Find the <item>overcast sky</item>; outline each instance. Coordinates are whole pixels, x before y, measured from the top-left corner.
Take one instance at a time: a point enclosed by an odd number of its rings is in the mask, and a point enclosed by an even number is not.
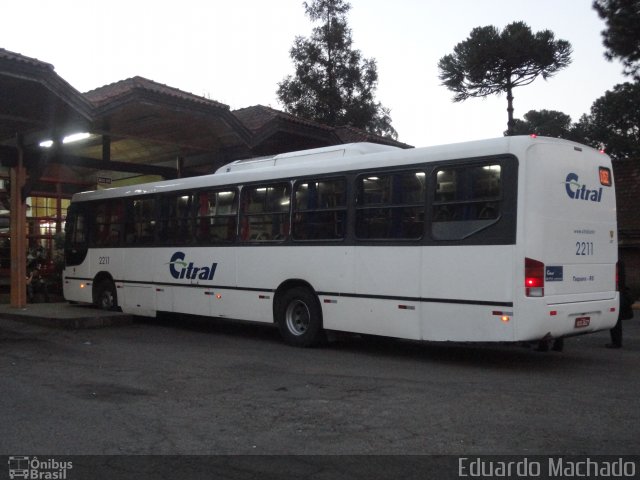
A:
[[[182,0],[177,2],[136,0],[84,1],[60,0],[22,0],[3,3],[0,47],[53,64],[57,73],[81,92],[137,75],[222,102],[234,109],[260,104],[282,109],[276,98],[277,83],[294,70],[288,53],[296,35],[309,36],[313,25],[305,15],[302,0]],[[591,6],[592,0],[350,0],[352,8],[348,16],[355,47],[367,58],[377,59],[379,78],[377,99],[389,109],[401,142],[422,146],[501,136],[507,121],[505,96],[452,103],[452,93],[439,84],[437,64],[441,57],[452,52],[457,43],[466,39],[473,27],[493,25],[501,29],[513,21],[523,20],[535,31],[549,29],[573,45],[573,64],[547,81],[538,78],[533,84],[514,89],[515,118],[521,118],[529,110],[550,109],[562,111],[577,121],[603,93],[624,80],[619,63],[604,60],[601,33],[605,26]]]

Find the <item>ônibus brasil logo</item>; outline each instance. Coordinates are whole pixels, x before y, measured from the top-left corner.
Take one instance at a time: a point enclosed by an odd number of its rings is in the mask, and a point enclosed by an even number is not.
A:
[[[583,200],[597,202],[601,202],[603,188],[595,189],[588,189],[585,184],[580,184],[578,175],[572,172],[567,175],[565,183],[566,191],[569,197],[573,199]]]
[[[217,263],[211,263],[211,265],[199,266],[194,266],[194,262],[185,262],[186,254],[177,250],[172,256],[169,263],[168,263],[171,276],[176,279],[189,279],[212,280],[214,276],[217,265]]]

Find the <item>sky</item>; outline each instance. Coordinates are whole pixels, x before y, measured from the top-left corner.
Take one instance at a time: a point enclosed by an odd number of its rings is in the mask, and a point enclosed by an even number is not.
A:
[[[0,47],[53,64],[57,73],[81,93],[136,75],[229,105],[232,110],[260,104],[282,110],[276,96],[277,84],[294,71],[289,52],[296,36],[310,36],[314,25],[304,14],[303,0],[182,0],[178,2],[137,0],[84,1],[64,0],[16,0],[3,3],[3,23],[0,33]],[[605,61],[601,33],[605,26],[591,6],[592,0],[369,0],[349,0],[352,7],[347,19],[352,32],[353,48],[360,50],[363,57],[377,60],[379,79],[376,99],[391,110],[392,123],[401,141],[417,147],[503,136],[507,120],[505,95],[454,103],[452,93],[440,84],[437,63],[478,26],[494,25],[500,29],[515,21],[525,21],[535,32],[549,28],[558,39],[568,40],[573,46],[573,64],[546,81],[542,79],[514,90],[514,116],[521,119],[528,110],[558,110],[571,116],[574,122],[589,111],[593,102],[616,84],[625,82],[620,63]]]

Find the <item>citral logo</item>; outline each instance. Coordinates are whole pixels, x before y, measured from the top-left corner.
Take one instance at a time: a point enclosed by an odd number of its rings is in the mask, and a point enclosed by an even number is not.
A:
[[[597,202],[601,202],[603,188],[595,189],[588,189],[585,185],[578,182],[579,178],[578,175],[572,172],[567,175],[565,183],[566,191],[568,196],[573,199],[583,200]]]
[[[185,253],[178,251],[173,254],[169,263],[168,263],[171,276],[176,279],[189,279],[212,280],[214,276],[217,265],[217,263],[211,263],[211,266],[194,266],[193,262],[186,263],[185,258]]]

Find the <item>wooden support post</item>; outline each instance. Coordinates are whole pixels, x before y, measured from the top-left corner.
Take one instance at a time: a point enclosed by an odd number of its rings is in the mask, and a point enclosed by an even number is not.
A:
[[[11,283],[10,302],[11,307],[22,308],[27,304],[26,285],[26,251],[27,247],[26,234],[26,203],[22,196],[22,191],[26,181],[26,170],[24,164],[24,150],[22,144],[22,139],[19,135],[17,139],[18,153],[17,165],[11,168],[10,219],[11,251],[11,260],[10,279]]]
[[[180,156],[179,155],[176,159],[176,174],[177,178],[182,178],[184,165],[184,157]]]
[[[104,135],[103,133],[102,140],[102,161],[105,162],[110,162],[111,160],[111,137],[108,135]]]

